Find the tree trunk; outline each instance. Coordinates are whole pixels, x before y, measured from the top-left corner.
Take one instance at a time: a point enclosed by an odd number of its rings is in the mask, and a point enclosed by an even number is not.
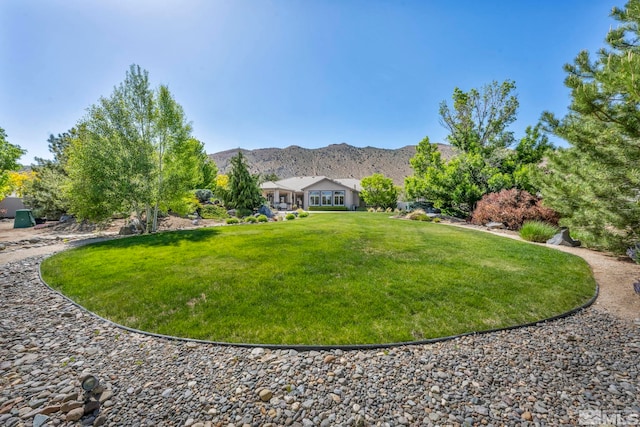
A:
[[[156,203],[154,207],[153,214],[152,232],[156,233],[157,229],[159,204],[157,200]]]
[[[150,221],[151,217],[151,207],[147,202],[146,207],[145,227],[145,233],[150,233],[151,231],[151,225]]]

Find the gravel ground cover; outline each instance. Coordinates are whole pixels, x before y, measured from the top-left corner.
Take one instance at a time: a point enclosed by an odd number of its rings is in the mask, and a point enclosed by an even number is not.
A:
[[[450,425],[574,425],[585,421],[588,415],[603,415],[630,423],[640,424],[640,321],[626,322],[593,307],[564,319],[527,328],[466,337],[430,345],[406,346],[388,350],[303,352],[230,347],[166,340],[124,331],[81,310],[42,284],[38,275],[39,256],[0,266],[0,426],[43,426],[100,425],[127,426],[217,426]],[[97,376],[105,389],[94,397],[100,408],[83,406],[78,380],[87,372]]]

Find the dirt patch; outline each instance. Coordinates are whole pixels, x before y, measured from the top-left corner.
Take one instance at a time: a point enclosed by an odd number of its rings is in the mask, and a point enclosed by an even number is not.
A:
[[[59,222],[52,222],[29,228],[13,228],[14,223],[13,219],[0,219],[0,265],[30,257],[54,253],[75,246],[109,238],[117,238],[120,230],[126,223],[123,219],[114,220],[104,225],[98,225],[73,221]],[[158,230],[163,231],[190,229],[201,227],[218,225],[222,224],[213,220],[200,220],[196,223],[187,218],[170,216],[159,219]]]
[[[119,219],[113,220],[105,224],[99,225],[86,222],[77,222],[73,220],[62,222],[54,221],[28,228],[13,228],[14,223],[14,219],[0,219],[0,242],[12,242],[31,239],[35,237],[46,239],[102,235],[117,235],[120,229],[125,223],[125,219]],[[158,219],[158,231],[189,229],[220,224],[221,223],[213,220],[206,220],[200,219],[196,225],[192,219],[170,216]]]

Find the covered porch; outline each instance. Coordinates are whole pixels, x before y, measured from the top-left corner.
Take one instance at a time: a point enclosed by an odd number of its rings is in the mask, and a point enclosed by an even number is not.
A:
[[[284,210],[293,210],[299,208],[304,209],[304,192],[298,191],[278,185],[272,182],[266,182],[261,185],[263,196],[266,198],[267,202],[272,209],[283,211]]]

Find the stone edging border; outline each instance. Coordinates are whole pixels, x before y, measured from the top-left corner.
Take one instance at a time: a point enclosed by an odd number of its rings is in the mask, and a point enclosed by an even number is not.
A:
[[[338,349],[344,351],[381,349],[415,345],[433,344],[468,336],[493,333],[518,329],[535,326],[569,317],[591,306],[596,300],[599,294],[599,286],[596,281],[595,292],[591,299],[580,306],[566,312],[547,318],[522,324],[479,331],[475,331],[449,336],[416,341],[374,344],[332,345],[296,345],[268,344],[234,343],[213,341],[164,335],[140,330],[121,325],[90,311],[60,292],[54,289],[42,278],[41,269],[42,261],[55,254],[50,254],[42,259],[38,264],[38,275],[41,282],[51,291],[86,313],[114,327],[130,332],[171,341],[176,341],[232,347],[249,348],[262,348],[276,350],[317,351],[329,351]]]

